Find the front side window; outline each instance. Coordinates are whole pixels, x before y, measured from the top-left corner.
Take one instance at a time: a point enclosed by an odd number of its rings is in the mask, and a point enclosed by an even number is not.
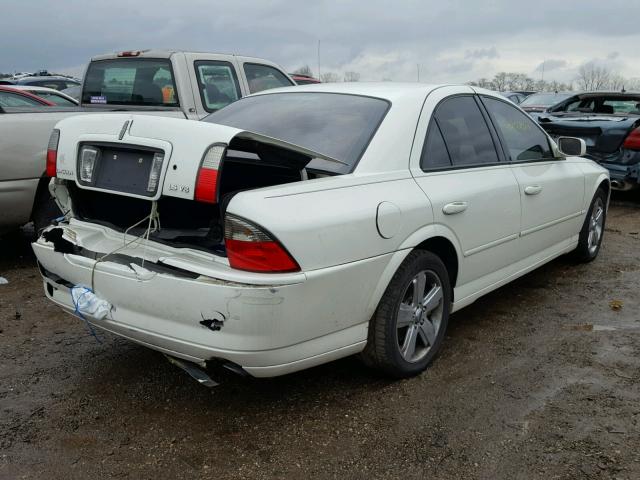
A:
[[[275,138],[299,146],[347,164],[331,163],[330,171],[338,173],[346,173],[352,170],[364,152],[389,108],[389,103],[384,99],[354,95],[311,92],[266,94],[246,97],[206,117],[203,121],[229,126]],[[314,169],[314,160],[308,166]]]
[[[0,107],[40,107],[45,106],[45,104],[27,96],[5,91],[0,91]]]
[[[483,101],[493,119],[495,126],[501,135],[509,154],[511,162],[528,161],[554,158],[547,137],[530,117],[508,103],[484,96]]]
[[[293,85],[293,84],[284,74],[274,67],[260,64],[244,63],[244,70],[248,82],[250,93],[254,93],[269,89],[281,87],[285,87]]]
[[[164,59],[124,58],[106,60],[96,61],[91,63],[86,73],[85,84],[82,95],[82,102],[88,104],[131,105],[140,106],[179,106],[170,60]]]
[[[435,117],[447,147],[453,166],[460,166],[497,163],[499,159],[489,129],[475,100],[472,96],[456,96],[445,100],[436,108]]]
[[[240,88],[235,70],[231,63],[222,61],[196,61],[195,65],[200,93],[203,105],[206,111],[213,112],[237,100],[241,97]]]

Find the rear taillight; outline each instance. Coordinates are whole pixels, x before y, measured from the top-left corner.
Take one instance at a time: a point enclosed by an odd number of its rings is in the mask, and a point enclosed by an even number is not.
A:
[[[51,134],[48,145],[47,149],[46,164],[46,176],[51,177],[55,177],[57,172],[57,152],[59,140],[60,132],[58,129],[54,129]]]
[[[634,150],[640,150],[640,128],[636,128],[628,135],[623,144],[623,148]]]
[[[218,172],[220,164],[225,152],[226,145],[218,144],[211,146],[206,152],[201,163],[196,182],[194,197],[197,201],[209,203],[216,203],[217,197],[217,192]]]
[[[282,273],[299,271],[300,267],[281,244],[268,233],[256,225],[246,220],[227,213],[225,220],[225,244],[230,266],[236,269],[255,272]]]

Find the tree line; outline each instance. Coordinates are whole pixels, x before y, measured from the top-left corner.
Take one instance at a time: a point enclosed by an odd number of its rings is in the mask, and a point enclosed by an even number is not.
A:
[[[466,83],[470,85],[497,91],[594,91],[599,90],[622,91],[640,91],[640,78],[627,78],[602,65],[598,65],[594,62],[588,62],[579,67],[575,80],[568,82],[561,82],[554,80],[533,79],[527,74],[516,72],[498,72],[492,79],[482,78]],[[343,81],[348,82],[360,81],[360,73],[353,71],[348,71],[341,75],[330,71],[320,74],[320,80],[325,83],[331,83]],[[294,73],[313,76],[313,72],[307,64],[297,69]]]

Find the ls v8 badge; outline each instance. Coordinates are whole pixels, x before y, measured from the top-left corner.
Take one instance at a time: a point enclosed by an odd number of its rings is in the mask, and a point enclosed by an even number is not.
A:
[[[168,187],[170,191],[179,191],[183,193],[189,193],[190,191],[190,187],[185,185],[180,186],[176,184],[169,184]]]

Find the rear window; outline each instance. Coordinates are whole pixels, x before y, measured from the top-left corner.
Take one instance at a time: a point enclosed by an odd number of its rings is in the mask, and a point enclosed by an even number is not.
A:
[[[332,164],[332,169],[338,173],[346,173],[354,168],[383,119],[390,105],[386,100],[370,97],[340,94],[311,92],[299,93],[275,93],[244,98],[206,117],[204,121],[225,125],[271,137],[306,148],[310,150],[346,163],[347,165]],[[314,168],[313,161],[309,166]]]
[[[571,94],[544,93],[534,94],[527,97],[521,102],[520,106],[551,106],[564,100],[568,98]]]
[[[163,59],[123,58],[118,59],[95,61],[91,63],[87,71],[82,96],[82,103],[97,104],[147,106],[179,106],[170,60]]]

